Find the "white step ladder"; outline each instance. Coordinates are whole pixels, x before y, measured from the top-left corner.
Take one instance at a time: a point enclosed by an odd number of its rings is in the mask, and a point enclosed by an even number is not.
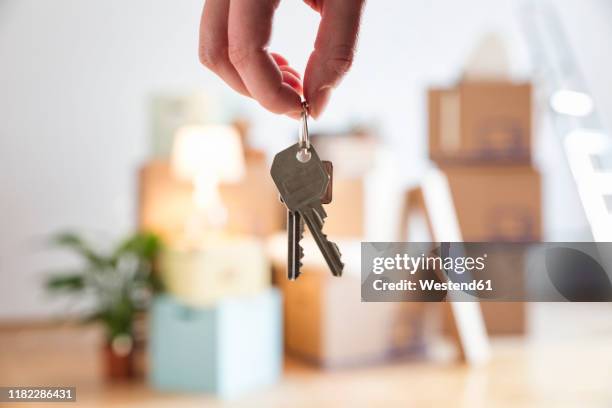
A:
[[[595,242],[612,242],[612,135],[603,128],[596,111],[594,102],[572,53],[560,20],[551,3],[540,1],[529,3],[522,16],[532,57],[541,98],[550,106],[550,114],[557,134],[563,146],[571,172]]]

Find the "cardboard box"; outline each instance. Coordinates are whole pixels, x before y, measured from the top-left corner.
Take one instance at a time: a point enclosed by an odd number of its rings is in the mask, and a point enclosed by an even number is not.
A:
[[[424,305],[420,303],[362,303],[360,292],[361,281],[358,273],[353,276],[346,273],[339,279],[332,276],[324,266],[318,268],[306,265],[299,280],[283,284],[283,292],[285,299],[285,343],[288,353],[305,360],[326,367],[343,367],[382,361],[393,357],[411,355],[422,353],[425,347],[424,334]]]
[[[527,330],[527,304],[524,302],[480,302],[481,309],[487,332],[491,336],[517,336],[524,335]],[[443,333],[449,336],[453,335],[453,317],[448,308],[444,313],[442,329]]]
[[[334,177],[333,184],[333,198],[331,203],[323,206],[328,215],[325,221],[324,231],[331,239],[348,238],[362,238],[364,235],[365,200],[363,179],[359,178],[340,178]]]
[[[361,178],[366,176],[375,166],[380,147],[379,141],[372,130],[364,129],[356,129],[352,131],[336,133],[311,133],[311,142],[316,146],[317,152],[321,160],[328,160],[334,163],[334,178],[350,179]]]
[[[232,233],[249,235],[266,236],[282,229],[285,216],[284,208],[278,198],[278,194],[269,174],[269,168],[264,156],[251,154],[246,157],[246,170],[244,179],[234,184],[221,184],[220,191],[223,202],[228,212],[228,221],[225,229]],[[139,173],[139,208],[138,215],[140,228],[156,233],[170,241],[184,235],[188,217],[192,217],[196,209],[193,199],[193,186],[189,183],[179,181],[172,173],[168,160],[157,159],[144,163]]]
[[[507,81],[463,81],[453,88],[445,89],[433,89],[429,91],[428,99],[429,111],[429,142],[430,158],[439,163],[455,163],[498,162],[502,161],[530,163],[531,139],[531,85],[527,83],[515,83]]]
[[[496,278],[494,280],[498,289],[501,289],[507,293],[519,293],[525,290],[527,280],[525,274],[527,257],[526,248],[517,247],[498,246],[500,247],[492,247],[489,252],[495,251],[499,252],[493,257],[500,262],[495,263],[487,262],[487,268],[494,268]],[[527,329],[527,304],[524,302],[481,302],[481,308],[483,317],[487,331],[490,335],[522,335],[526,333]],[[493,258],[489,257],[489,261]]]
[[[462,235],[464,241],[505,241],[520,242],[539,241],[542,236],[541,195],[541,183],[539,173],[530,166],[512,165],[505,166],[482,165],[478,166],[441,166],[448,179]]]
[[[190,305],[204,305],[211,304],[225,297],[255,294],[267,289],[271,283],[271,268],[262,243],[255,239],[241,238],[225,238],[210,242],[201,249],[178,249],[170,247],[163,250],[159,260],[159,268],[162,280],[167,291]]]
[[[443,166],[443,170],[448,179],[462,235],[464,241],[492,241],[525,242],[541,241],[542,235],[541,182],[539,173],[530,166],[512,165],[501,166],[489,165],[478,166]],[[526,304],[522,302],[482,302],[481,306],[487,330],[491,335],[524,334],[526,330]]]
[[[138,219],[139,228],[157,234],[167,241],[183,234],[186,222],[186,217],[194,212],[193,193],[193,186],[189,183],[180,181],[173,177],[168,160],[156,159],[147,162],[140,168],[138,184],[139,188]]]
[[[483,302],[481,305],[483,316],[487,330],[490,335],[520,335],[525,334],[527,327],[527,304],[524,302]]]
[[[488,254],[487,269],[495,284],[497,294],[505,294],[514,299],[522,297],[521,293],[525,288],[527,279],[525,275],[528,245],[507,245],[489,245]],[[484,322],[489,335],[520,335],[525,334],[527,327],[527,307],[525,302],[507,302],[487,301],[485,292],[480,303]],[[445,323],[445,329],[446,333],[452,333],[452,321],[448,320],[453,316],[447,316]]]
[[[225,398],[232,398],[277,382],[282,372],[282,340],[281,295],[276,289],[270,289],[254,296],[225,299],[213,307],[199,308],[187,306],[171,296],[161,296],[155,299],[152,309],[150,332],[150,381],[154,387],[162,391],[181,392],[210,392]]]
[[[278,192],[270,175],[270,167],[264,156],[251,153],[246,156],[246,168],[245,177],[238,183],[220,185],[220,191],[223,202],[228,211],[228,232],[265,237],[282,230],[286,216],[285,206],[280,201]]]

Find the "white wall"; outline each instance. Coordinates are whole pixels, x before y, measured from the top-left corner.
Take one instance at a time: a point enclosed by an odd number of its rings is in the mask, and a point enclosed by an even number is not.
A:
[[[202,1],[198,0],[96,0],[0,0],[0,319],[44,316],[64,311],[60,304],[50,303],[39,286],[44,271],[69,261],[63,256],[40,249],[43,235],[68,227],[107,232],[113,236],[126,231],[133,224],[135,195],[134,171],[147,154],[149,132],[148,97],[156,91],[204,88],[236,110],[247,112],[256,123],[257,142],[271,150],[286,144],[297,128],[291,120],[270,115],[251,102],[234,96],[211,74],[202,70],[197,61],[197,30]],[[529,68],[527,53],[515,12],[519,1],[453,0],[370,1],[367,6],[358,55],[352,72],[335,95],[326,114],[315,128],[342,125],[353,119],[379,122],[383,136],[402,157],[403,173],[417,174],[425,165],[425,85],[453,81],[477,36],[492,29],[501,31],[509,42],[514,74],[525,77]],[[605,0],[578,1],[558,0],[565,18],[571,19],[572,34],[584,67],[608,120],[612,117],[612,58],[607,51],[612,10]],[[279,11],[271,48],[285,54],[294,65],[303,70],[312,43],[317,17],[303,3],[285,0]],[[574,207],[569,218],[579,220],[578,225],[564,226],[561,205],[551,198],[552,230],[581,228],[579,215]],[[571,197],[571,189],[558,187]]]

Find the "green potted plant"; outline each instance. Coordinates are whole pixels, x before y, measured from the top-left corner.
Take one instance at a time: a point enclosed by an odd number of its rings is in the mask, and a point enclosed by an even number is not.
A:
[[[148,307],[153,293],[162,289],[154,269],[156,257],[161,247],[159,237],[148,233],[137,233],[125,239],[113,248],[107,251],[96,249],[83,237],[75,233],[68,232],[57,234],[50,239],[53,246],[69,250],[76,254],[81,261],[79,267],[70,271],[54,272],[46,281],[46,286],[52,293],[63,293],[87,299],[90,306],[81,318],[83,322],[101,322],[105,328],[104,361],[107,376],[114,379],[131,377],[134,373],[134,348],[136,337],[136,323]]]

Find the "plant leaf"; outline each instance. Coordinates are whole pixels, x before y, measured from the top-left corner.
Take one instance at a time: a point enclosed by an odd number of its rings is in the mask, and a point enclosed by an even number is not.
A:
[[[84,288],[84,279],[82,275],[76,274],[69,274],[65,275],[59,275],[53,276],[47,279],[46,285],[48,289],[52,290],[79,291]]]
[[[121,243],[115,252],[115,257],[117,258],[124,254],[129,253],[136,255],[137,257],[145,260],[152,261],[158,253],[161,248],[161,243],[159,238],[154,234],[145,232],[141,232],[133,235]]]
[[[62,232],[51,237],[50,241],[52,245],[63,247],[74,250],[78,254],[80,255],[93,265],[99,267],[108,266],[111,261],[103,256],[99,255],[95,250],[91,248],[85,240],[75,233],[71,232]]]

